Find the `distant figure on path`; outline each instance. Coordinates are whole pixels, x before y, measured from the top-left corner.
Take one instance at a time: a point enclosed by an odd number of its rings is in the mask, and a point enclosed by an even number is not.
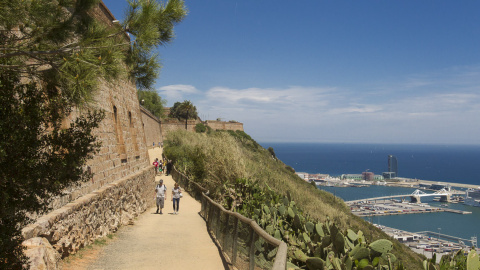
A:
[[[171,174],[171,172],[173,165],[171,160],[168,160],[167,164],[166,165],[166,174],[167,176]]]
[[[167,189],[165,185],[163,185],[163,181],[161,178],[159,182],[155,189],[156,197],[156,201],[157,209],[156,213],[158,214],[160,208],[160,214],[163,214],[162,210],[164,207],[164,202],[167,196],[166,195],[166,191]]]
[[[153,163],[154,167],[155,165],[155,175],[157,175],[157,173],[159,165],[158,158],[156,158],[154,162]]]
[[[167,165],[167,161],[165,158],[163,161],[163,165],[162,163],[164,169],[164,173],[166,173]]]
[[[179,183],[175,183],[174,187],[172,190],[172,196],[173,206],[174,214],[178,214],[179,208],[179,203],[181,196],[181,190],[178,184]]]

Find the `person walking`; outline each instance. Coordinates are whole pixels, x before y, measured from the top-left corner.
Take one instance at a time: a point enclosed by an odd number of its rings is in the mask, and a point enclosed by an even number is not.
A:
[[[174,187],[172,190],[172,197],[174,214],[178,214],[179,208],[179,202],[181,197],[182,197],[181,189],[178,184],[179,183],[175,183]]]
[[[167,159],[164,159],[162,164],[163,164],[164,173],[166,174],[167,163]]]
[[[171,174],[171,172],[173,165],[171,160],[168,160],[166,164],[166,174],[167,176]]]
[[[155,175],[157,175],[159,163],[158,160],[158,158],[156,158],[154,162],[153,163],[154,167],[155,165]]]
[[[156,197],[156,203],[157,209],[156,213],[158,214],[160,208],[160,214],[163,214],[162,210],[164,207],[164,202],[167,196],[166,197],[166,192],[167,188],[166,187],[163,183],[163,181],[161,178],[159,182],[155,189]]]

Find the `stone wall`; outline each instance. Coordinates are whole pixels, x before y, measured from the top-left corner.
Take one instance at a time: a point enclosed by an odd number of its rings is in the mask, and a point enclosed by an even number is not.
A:
[[[176,119],[167,119],[163,121],[162,120],[161,129],[163,138],[165,138],[166,134],[170,131],[179,130],[185,130],[185,120],[181,121]],[[197,119],[198,120],[188,120],[187,123],[187,131],[194,132],[195,132],[195,128],[196,124],[201,123],[201,121]]]
[[[195,132],[195,128],[196,124],[200,123],[204,123],[205,125],[210,127],[214,130],[229,130],[238,131],[236,130],[244,131],[243,127],[243,123],[235,122],[216,121],[212,120],[207,120],[203,122],[199,119],[194,120],[188,120],[187,125],[187,131]],[[180,130],[185,130],[185,121],[181,121],[176,119],[166,119],[161,122],[161,128],[162,136],[164,139],[166,135],[169,131]]]
[[[78,186],[72,186],[65,191],[65,195],[54,199],[51,205],[52,211],[35,219],[35,223],[24,228],[22,232],[25,239],[26,253],[36,265],[31,268],[55,269],[59,257],[65,257],[97,239],[117,230],[121,226],[130,223],[136,217],[155,203],[151,197],[154,186],[154,172],[150,163],[147,150],[155,144],[162,142],[166,133],[172,130],[185,129],[185,122],[176,120],[161,121],[139,106],[136,86],[129,81],[120,79],[113,83],[101,81],[99,89],[94,95],[93,109],[104,110],[105,118],[94,132],[101,144],[100,150],[87,164],[86,169],[94,173],[92,178]],[[108,26],[117,27],[111,22],[115,19],[101,1],[93,15]],[[214,129],[243,130],[243,124],[227,122],[210,121],[206,123]],[[85,112],[77,108],[63,124],[67,126],[77,117]],[[194,132],[195,126],[200,120],[188,120],[187,130]]]
[[[78,198],[102,187],[114,181],[135,173],[150,165],[149,164],[144,126],[138,100],[135,86],[127,81],[118,80],[117,82],[113,83],[102,82],[98,91],[95,96],[94,108],[103,110],[106,116],[99,126],[93,133],[102,144],[100,150],[92,159],[87,162],[87,168],[93,173],[93,177],[88,181],[83,183],[79,186],[73,186],[67,189],[65,195],[54,200],[51,205],[53,210],[57,209]],[[70,117],[66,124],[83,112],[76,110]]]
[[[105,118],[93,133],[101,144],[100,150],[92,159],[87,162],[86,170],[90,170],[93,174],[92,178],[78,186],[74,185],[65,191],[65,195],[54,199],[51,205],[52,211],[36,218],[35,223],[24,228],[22,232],[25,239],[26,253],[36,265],[31,268],[55,269],[57,254],[51,254],[57,252],[63,257],[75,252],[80,248],[91,243],[96,239],[115,231],[122,225],[127,224],[149,207],[153,206],[153,199],[146,200],[151,197],[154,186],[154,172],[149,162],[148,149],[142,114],[138,100],[136,86],[126,79],[120,79],[112,83],[101,81],[99,88],[96,92],[91,107],[105,112]],[[114,18],[101,1],[99,5],[93,12],[94,17],[101,20],[107,26],[116,27],[112,22]],[[64,127],[68,127],[73,120],[85,112],[77,108],[63,123]],[[152,123],[148,122],[147,127],[149,134],[153,134],[156,128]],[[51,258],[53,262],[45,262]]]
[[[205,124],[210,127],[214,130],[229,130],[238,131],[236,130],[244,131],[243,127],[243,123],[235,122],[216,121],[212,120],[207,120],[206,119]]]
[[[150,207],[155,206],[151,191],[155,188],[154,171],[148,166],[134,174],[111,183],[56,210],[38,219],[35,223],[24,228],[22,232],[24,238],[28,240],[23,244],[28,247],[32,241],[41,243],[41,251],[37,254],[49,254],[42,257],[59,257],[55,252],[59,253],[61,257],[65,257],[83,247],[92,243],[95,239],[103,237],[117,230],[120,226],[132,223],[133,219]],[[49,243],[54,249],[53,254]],[[39,258],[31,258],[34,260]]]
[[[159,142],[163,142],[161,120],[159,119],[146,109],[141,106],[140,107],[142,115],[143,127],[145,135],[146,145],[149,148],[151,148],[158,145]]]
[[[102,145],[100,151],[87,164],[87,169],[94,173],[93,178],[79,186],[73,186],[66,190],[66,195],[55,199],[52,203],[52,209],[57,209],[70,202],[82,196],[100,188],[111,182],[135,173],[149,165],[145,133],[135,84],[127,79],[120,79],[112,83],[101,81],[99,88],[94,95],[94,102],[90,105],[95,109],[99,109],[105,111],[105,118],[93,133]],[[117,27],[113,22],[115,18],[101,1],[98,6],[92,11],[92,16],[99,20],[108,27]],[[80,109],[76,109],[64,123],[67,127],[70,122],[83,113]],[[128,35],[124,38],[129,41]]]

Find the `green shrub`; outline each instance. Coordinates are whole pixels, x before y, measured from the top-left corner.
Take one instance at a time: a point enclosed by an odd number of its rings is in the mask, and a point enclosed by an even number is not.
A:
[[[202,133],[206,132],[207,128],[203,123],[198,123],[197,125],[196,123],[195,130],[198,133]]]
[[[268,147],[268,149],[267,149],[270,153],[274,159],[276,159],[276,155],[273,148],[272,147]]]

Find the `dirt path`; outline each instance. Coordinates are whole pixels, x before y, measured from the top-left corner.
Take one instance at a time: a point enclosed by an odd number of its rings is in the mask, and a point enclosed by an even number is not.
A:
[[[183,197],[180,201],[179,215],[173,215],[173,207],[171,199],[171,191],[174,185],[173,179],[169,176],[156,176],[156,182],[161,178],[168,189],[163,215],[155,214],[156,207],[149,209],[137,218],[134,225],[121,228],[115,235],[113,240],[96,252],[93,258],[89,258],[87,263],[70,264],[71,269],[133,269],[137,270],[144,269],[203,269],[207,270],[216,269],[228,269],[222,260],[218,249],[207,232],[206,223],[199,214],[202,205],[183,191]],[[152,164],[155,157],[161,158],[161,148],[155,148],[149,151],[150,158]],[[152,194],[150,199],[154,201],[154,191],[155,183],[152,182]]]

